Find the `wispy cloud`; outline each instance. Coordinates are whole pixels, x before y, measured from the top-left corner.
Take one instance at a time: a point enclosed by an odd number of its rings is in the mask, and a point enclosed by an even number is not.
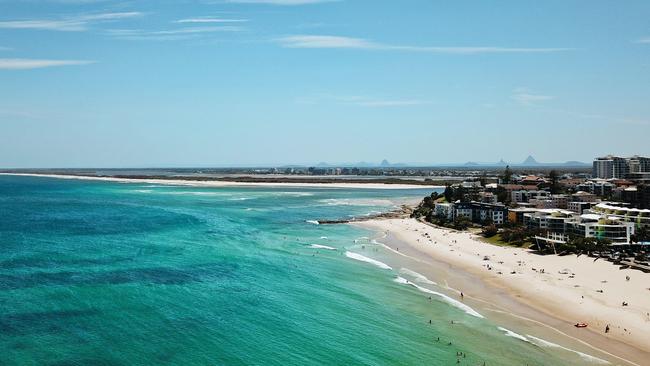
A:
[[[223,32],[234,32],[241,31],[243,28],[235,26],[208,26],[204,27],[191,27],[174,29],[153,31],[137,29],[115,29],[107,30],[108,35],[116,38],[128,40],[158,40],[162,41],[181,40],[195,38],[208,33]]]
[[[526,88],[518,88],[514,90],[514,91],[511,97],[518,103],[522,105],[528,106],[533,105],[537,103],[552,100],[556,97],[547,95],[536,94]]]
[[[12,50],[12,48],[1,46],[0,47],[0,51],[8,51]]]
[[[646,37],[638,39],[634,41],[633,42],[633,43],[646,44],[650,44],[650,37]]]
[[[377,97],[357,95],[348,96],[332,95],[318,95],[314,96],[304,97],[298,99],[297,102],[303,104],[316,104],[319,102],[332,102],[340,104],[349,105],[372,108],[393,107],[403,107],[429,104],[429,102],[427,101],[416,99],[375,98]]]
[[[188,23],[192,24],[193,23],[203,24],[208,23],[239,23],[248,22],[248,19],[230,19],[210,17],[197,17],[193,18],[180,19],[174,22],[177,23],[182,23],[180,24]]]
[[[456,54],[474,54],[497,53],[542,53],[557,52],[571,50],[570,48],[532,48],[510,47],[466,46],[444,46],[440,47],[428,46],[409,46],[385,44],[371,41],[366,39],[349,37],[322,35],[295,35],[275,39],[284,47],[289,48],[320,48],[343,49],[379,50],[388,51],[399,51],[422,52]]]
[[[0,21],[0,28],[5,29],[21,29],[42,30],[76,32],[87,30],[91,23],[116,21],[131,18],[138,17],[143,14],[139,12],[116,12],[112,13],[108,13],[90,14],[60,19],[17,20]]]
[[[90,64],[95,63],[95,61],[81,60],[60,60],[38,59],[0,59],[0,70],[19,70],[34,69],[52,67],[62,66],[81,65],[86,65]]]
[[[254,4],[264,4],[275,5],[288,6],[303,5],[321,3],[341,1],[339,0],[226,0],[225,2],[231,3]]]

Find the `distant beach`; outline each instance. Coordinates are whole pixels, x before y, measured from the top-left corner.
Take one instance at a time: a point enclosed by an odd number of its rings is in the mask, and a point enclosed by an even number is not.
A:
[[[376,189],[434,189],[443,188],[445,186],[435,185],[400,183],[381,183],[370,180],[366,183],[357,181],[353,182],[346,182],[342,180],[331,179],[325,182],[301,182],[294,180],[289,182],[269,179],[265,181],[241,181],[234,178],[230,180],[210,180],[187,177],[177,178],[156,178],[136,177],[132,178],[82,175],[50,174],[26,173],[0,173],[1,175],[41,177],[64,179],[70,179],[104,181],[126,183],[140,183],[183,186],[208,187],[240,187],[253,186],[276,187],[317,188]]]
[[[412,219],[385,219],[353,223],[353,225],[380,232],[378,240],[395,254],[395,260],[407,258],[420,264],[418,270],[426,277],[442,281],[460,295],[463,291],[464,298],[489,318],[534,326],[552,336],[572,340],[578,345],[591,350],[590,354],[602,356],[619,364],[647,364],[650,354],[650,274],[628,269],[622,270],[608,262],[585,256],[543,256],[522,248],[496,246],[482,242],[473,234],[434,227]],[[579,322],[588,324],[587,328],[578,328],[573,325]]]

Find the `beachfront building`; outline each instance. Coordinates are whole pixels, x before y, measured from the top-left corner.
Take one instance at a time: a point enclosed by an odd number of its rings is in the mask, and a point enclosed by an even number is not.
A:
[[[445,218],[448,220],[452,220],[453,218],[453,212],[454,204],[452,203],[435,203],[434,206],[434,215],[441,218]]]
[[[615,218],[621,222],[633,223],[637,227],[642,227],[650,228],[650,209],[645,209],[631,208],[621,203],[607,202],[603,202],[598,204],[586,211],[588,213],[606,215],[611,218]]]
[[[549,209],[537,209],[533,212],[523,214],[523,224],[528,227],[534,229],[541,229],[557,233],[566,233],[566,225],[574,218],[575,214],[571,211],[554,208]]]
[[[614,244],[630,244],[630,237],[635,233],[635,226],[633,223],[623,222],[614,217],[609,217],[605,215],[589,214],[584,214],[579,216],[579,220],[572,224],[573,234],[585,237],[592,237],[609,240]]]
[[[517,208],[510,208],[508,211],[508,222],[514,223],[523,224],[524,220],[524,214],[537,212],[539,210],[535,208],[523,207],[519,207]]]
[[[506,222],[508,215],[508,208],[501,204],[494,204],[478,202],[459,202],[454,203],[453,216],[454,219],[460,217],[466,217],[475,223],[483,223],[490,221],[496,225],[501,225]]]
[[[579,215],[569,211],[561,210],[540,210],[537,212],[524,214],[524,224],[530,228],[541,229],[547,234],[535,237],[538,242],[544,242],[556,244],[561,243],[566,243],[570,236],[576,236],[588,238],[592,237],[600,239],[606,239],[612,242],[612,244],[630,244],[630,237],[635,233],[635,225],[629,222],[625,222],[615,217],[604,214],[595,214],[591,213]]]

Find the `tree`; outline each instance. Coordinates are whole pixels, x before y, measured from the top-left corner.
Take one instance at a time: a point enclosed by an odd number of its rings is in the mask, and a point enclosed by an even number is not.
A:
[[[453,189],[453,201],[459,201],[464,202],[465,200],[465,195],[466,191],[464,187],[462,185],[454,188]]]
[[[495,236],[498,232],[498,228],[493,224],[489,224],[491,225],[484,226],[482,230],[482,235],[487,238],[489,238]]]
[[[450,185],[446,185],[446,187],[443,193],[447,202],[452,202],[453,200],[454,191],[452,187]]]
[[[502,177],[501,175],[501,180],[503,184],[507,184],[511,183],[512,179],[512,172],[509,166],[510,165],[507,165],[504,171]]]
[[[550,188],[552,194],[556,194],[560,192],[559,179],[558,173],[556,170],[552,170],[549,172]]]
[[[480,178],[479,177],[479,181],[482,187],[485,187],[487,184],[487,174],[484,170]]]
[[[496,194],[498,202],[504,203],[506,205],[510,204],[511,198],[507,191],[504,187],[499,185],[496,189]]]
[[[471,226],[471,220],[468,218],[464,216],[460,216],[455,218],[453,223],[453,227],[458,230],[465,230]]]
[[[648,227],[642,226],[638,226],[635,231],[635,234],[631,236],[631,241],[635,243],[647,242],[650,241],[650,233],[647,228]]]

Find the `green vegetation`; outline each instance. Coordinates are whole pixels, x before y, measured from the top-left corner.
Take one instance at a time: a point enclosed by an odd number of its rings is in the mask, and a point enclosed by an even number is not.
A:
[[[631,236],[631,241],[634,243],[646,242],[650,241],[650,233],[646,227],[638,225],[635,230],[635,234]]]
[[[437,192],[433,192],[430,196],[426,196],[420,204],[416,207],[410,217],[416,218],[425,217],[429,222],[428,218],[434,215],[434,209],[436,201],[440,199],[445,197],[444,196],[440,196]]]
[[[502,184],[508,184],[512,182],[512,176],[513,174],[508,164],[505,169],[503,173],[500,177]]]

